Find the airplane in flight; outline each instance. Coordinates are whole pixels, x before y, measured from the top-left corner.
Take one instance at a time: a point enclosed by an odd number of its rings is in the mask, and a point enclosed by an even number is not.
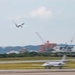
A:
[[[15,23],[16,27],[19,28],[19,27],[23,28],[23,25],[26,23],[18,24]]]
[[[59,67],[59,69],[63,69],[62,68],[66,61],[67,62],[69,60],[65,60],[66,55],[63,55],[62,59],[58,61],[45,62],[42,66],[43,66],[47,69],[51,69],[51,67]]]

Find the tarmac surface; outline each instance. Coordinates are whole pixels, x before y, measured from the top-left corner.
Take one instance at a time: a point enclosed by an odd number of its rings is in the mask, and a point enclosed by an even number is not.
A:
[[[33,69],[29,70],[0,70],[0,75],[75,75],[75,69],[40,69],[42,70],[38,69],[40,70],[36,69]]]
[[[23,61],[0,61],[0,64],[11,64],[18,63],[22,63],[35,62],[48,62],[57,61],[61,61],[59,60],[25,60]],[[75,61],[75,60],[66,60],[69,61]]]

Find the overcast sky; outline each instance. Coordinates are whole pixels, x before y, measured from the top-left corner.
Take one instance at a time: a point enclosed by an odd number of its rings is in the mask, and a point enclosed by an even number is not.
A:
[[[42,38],[43,38],[43,39],[45,43],[48,39],[51,43],[59,43],[57,44],[66,43],[70,43],[70,42],[74,36],[75,30],[75,0],[0,0],[0,46],[15,46],[19,45],[17,46],[32,45],[38,45],[43,43],[36,33],[37,31]],[[24,22],[26,24],[22,27],[24,28],[17,28],[14,23],[20,24]],[[73,40],[73,44],[75,44],[75,40]]]

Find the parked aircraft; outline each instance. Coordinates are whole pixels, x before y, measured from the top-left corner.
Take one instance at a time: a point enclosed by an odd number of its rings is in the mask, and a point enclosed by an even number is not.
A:
[[[58,67],[59,67],[61,70],[63,66],[67,60],[65,60],[66,55],[63,55],[62,59],[58,61],[53,61],[44,63],[42,66],[44,66],[46,68],[51,69],[51,67],[55,67],[53,66]]]
[[[22,28],[25,23],[20,24],[16,24],[15,22],[16,27],[19,27],[17,28],[21,27]]]

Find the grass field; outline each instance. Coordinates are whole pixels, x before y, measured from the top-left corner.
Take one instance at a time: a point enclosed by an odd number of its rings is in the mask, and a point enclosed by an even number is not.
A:
[[[29,62],[31,63],[27,63],[13,64],[0,64],[0,70],[9,69],[43,69],[45,67],[42,67],[42,64],[45,62],[31,62],[33,63]],[[60,60],[62,58],[60,57],[26,57],[22,58],[2,58],[1,57],[0,62],[3,61],[8,61],[21,60]],[[66,63],[63,68],[75,68],[75,62],[71,61],[73,62],[66,62]],[[68,58],[67,56],[67,59],[73,60],[71,59],[75,60],[75,58]],[[56,67],[51,67],[54,68],[58,68]]]
[[[45,67],[42,67],[42,64],[44,63],[38,62],[40,63],[36,63],[32,62],[34,63],[27,63],[15,64],[0,64],[0,68],[1,70],[4,69],[43,69]],[[67,62],[64,66],[63,68],[75,68],[75,62]],[[58,68],[56,67],[51,67],[54,68]]]
[[[60,60],[62,58],[60,57],[40,57],[36,56],[38,57],[23,57],[17,58],[19,57],[11,58],[0,58],[0,61],[12,61],[15,60],[13,61],[20,60]],[[74,61],[75,57],[66,57],[66,59],[71,59],[72,60],[73,59]]]

